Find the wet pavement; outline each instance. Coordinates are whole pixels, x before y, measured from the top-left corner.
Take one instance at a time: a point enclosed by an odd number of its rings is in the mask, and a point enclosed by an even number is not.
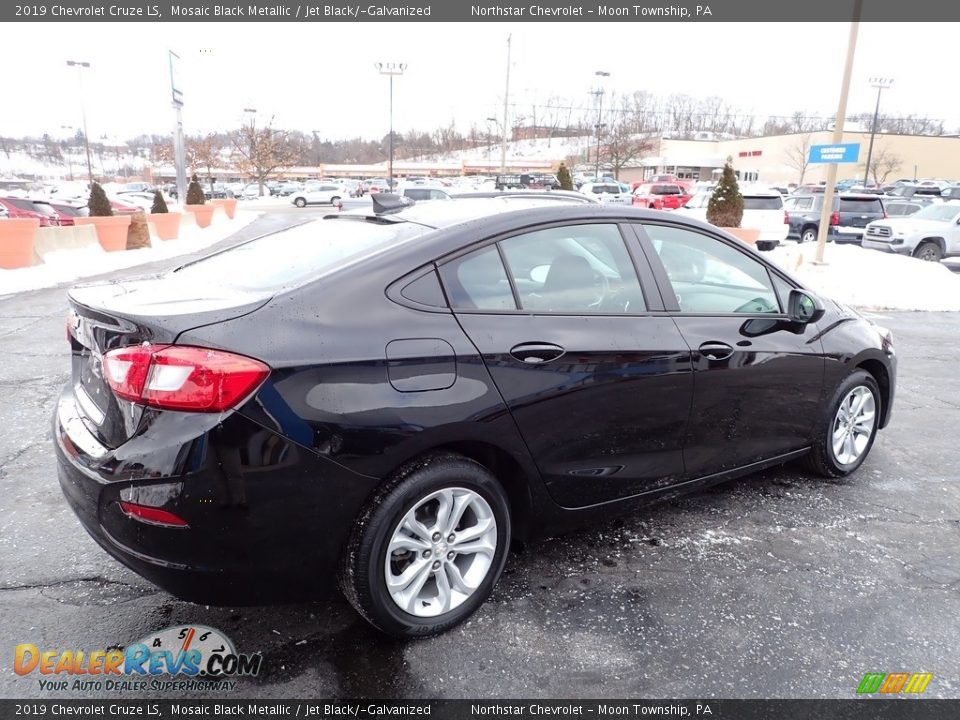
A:
[[[406,643],[385,639],[367,626],[343,600],[267,608],[210,608],[177,601],[111,560],[83,531],[63,500],[57,482],[48,422],[68,371],[63,287],[0,299],[0,639],[0,697],[110,697],[108,693],[42,692],[35,676],[20,678],[12,670],[14,644],[26,642],[57,650],[118,647],[172,624],[200,623],[223,630],[242,652],[264,653],[262,674],[241,682],[236,697],[412,697],[851,697],[864,672],[932,672],[926,697],[960,697],[960,552],[960,489],[955,440],[960,411],[960,387],[954,351],[960,331],[960,314],[902,313],[883,315],[879,322],[893,330],[901,365],[893,424],[880,435],[869,459],[854,477],[832,482],[810,477],[792,464],[646,509],[564,538],[537,542],[512,555],[494,596],[471,620],[441,637]],[[269,213],[241,232],[245,238],[330,210]]]

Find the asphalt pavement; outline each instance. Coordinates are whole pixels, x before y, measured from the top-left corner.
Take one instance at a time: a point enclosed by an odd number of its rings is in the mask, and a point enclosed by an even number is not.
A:
[[[265,666],[258,677],[241,681],[236,697],[444,698],[685,697],[850,697],[866,672],[931,672],[926,697],[960,697],[960,552],[960,487],[955,448],[960,392],[954,347],[960,332],[960,313],[889,313],[878,320],[893,331],[901,365],[892,425],[881,433],[870,457],[853,477],[832,482],[810,477],[792,464],[651,507],[563,538],[540,541],[512,555],[494,597],[468,622],[441,637],[405,643],[383,638],[365,624],[343,600],[267,608],[211,608],[178,601],[119,565],[88,538],[67,506],[58,487],[49,425],[55,402],[69,374],[63,287],[0,298],[0,639],[0,697],[108,697],[112,694],[41,691],[36,675],[21,678],[12,671],[14,644],[29,642],[48,649],[98,649],[123,645],[172,624],[201,623],[223,630],[242,652],[262,652]],[[224,245],[327,212],[330,208],[271,210]],[[182,257],[147,269],[184,262]]]

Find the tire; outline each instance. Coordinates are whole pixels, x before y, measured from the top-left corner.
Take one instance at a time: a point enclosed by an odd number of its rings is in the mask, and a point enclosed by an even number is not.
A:
[[[756,246],[758,251],[772,251],[777,247],[778,243],[777,241],[765,240],[767,241],[757,241]]]
[[[919,244],[912,254],[916,258],[930,262],[938,262],[943,258],[943,253],[937,243],[930,241],[924,241]]]
[[[332,197],[330,203],[333,207],[334,206],[341,200],[341,198],[337,196]]]
[[[358,519],[346,547],[339,576],[340,588],[347,599],[370,624],[393,636],[407,638],[423,637],[447,631],[471,615],[489,596],[502,571],[510,544],[511,522],[507,498],[497,479],[482,465],[459,455],[446,453],[427,456],[405,466],[376,493]],[[438,538],[437,517],[441,499],[437,494],[445,495],[448,507],[467,503],[459,523],[447,537]],[[493,552],[456,553],[450,549],[459,547],[451,540],[462,533],[467,543],[487,547],[494,543]],[[411,581],[391,592],[386,580],[388,575],[398,579],[411,570]],[[413,513],[419,522],[419,535],[412,525],[404,525]],[[464,583],[460,589],[473,588],[468,592],[454,592],[457,577]],[[441,581],[447,585],[447,603],[442,603]],[[387,554],[392,541],[404,546]],[[486,529],[477,541],[471,536],[482,528]],[[423,571],[412,570],[418,564]]]
[[[294,205],[299,208],[304,208],[307,204],[307,203],[304,197],[299,197],[294,200]]]
[[[872,375],[863,370],[857,369],[845,378],[836,389],[824,415],[819,419],[811,451],[805,460],[808,469],[814,473],[829,478],[843,477],[855,471],[869,454],[875,439],[882,410],[881,398],[878,386]],[[869,396],[871,400],[865,400],[861,413],[866,414],[872,399],[872,420],[868,431],[864,434],[852,433],[847,436],[854,438],[851,445],[841,444],[840,454],[836,451],[834,440],[842,434],[844,420],[842,407],[848,416],[851,405],[855,408],[860,396],[865,398]],[[856,451],[855,457],[845,454],[852,446]],[[864,423],[854,423],[853,427],[863,427]]]
[[[807,227],[802,230],[800,236],[799,243],[811,242],[816,242],[817,240],[818,232],[816,227]]]

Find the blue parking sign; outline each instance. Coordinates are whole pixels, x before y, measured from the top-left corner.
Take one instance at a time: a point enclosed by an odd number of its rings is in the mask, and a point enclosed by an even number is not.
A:
[[[812,164],[852,164],[858,162],[860,143],[847,143],[845,144],[836,144],[814,145],[810,146],[808,162]]]

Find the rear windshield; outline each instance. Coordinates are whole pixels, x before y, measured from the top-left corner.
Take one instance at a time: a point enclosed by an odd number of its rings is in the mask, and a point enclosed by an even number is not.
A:
[[[378,252],[431,231],[428,227],[406,222],[382,224],[350,219],[330,219],[315,221],[248,242],[200,260],[175,271],[178,279],[207,285],[214,279],[229,287],[253,291],[272,291],[303,284]]]
[[[841,199],[839,209],[844,212],[859,213],[883,213],[880,199],[873,200],[867,199],[860,200]]]
[[[782,209],[783,205],[782,198],[771,196],[743,196],[743,205],[745,210],[777,210]]]

